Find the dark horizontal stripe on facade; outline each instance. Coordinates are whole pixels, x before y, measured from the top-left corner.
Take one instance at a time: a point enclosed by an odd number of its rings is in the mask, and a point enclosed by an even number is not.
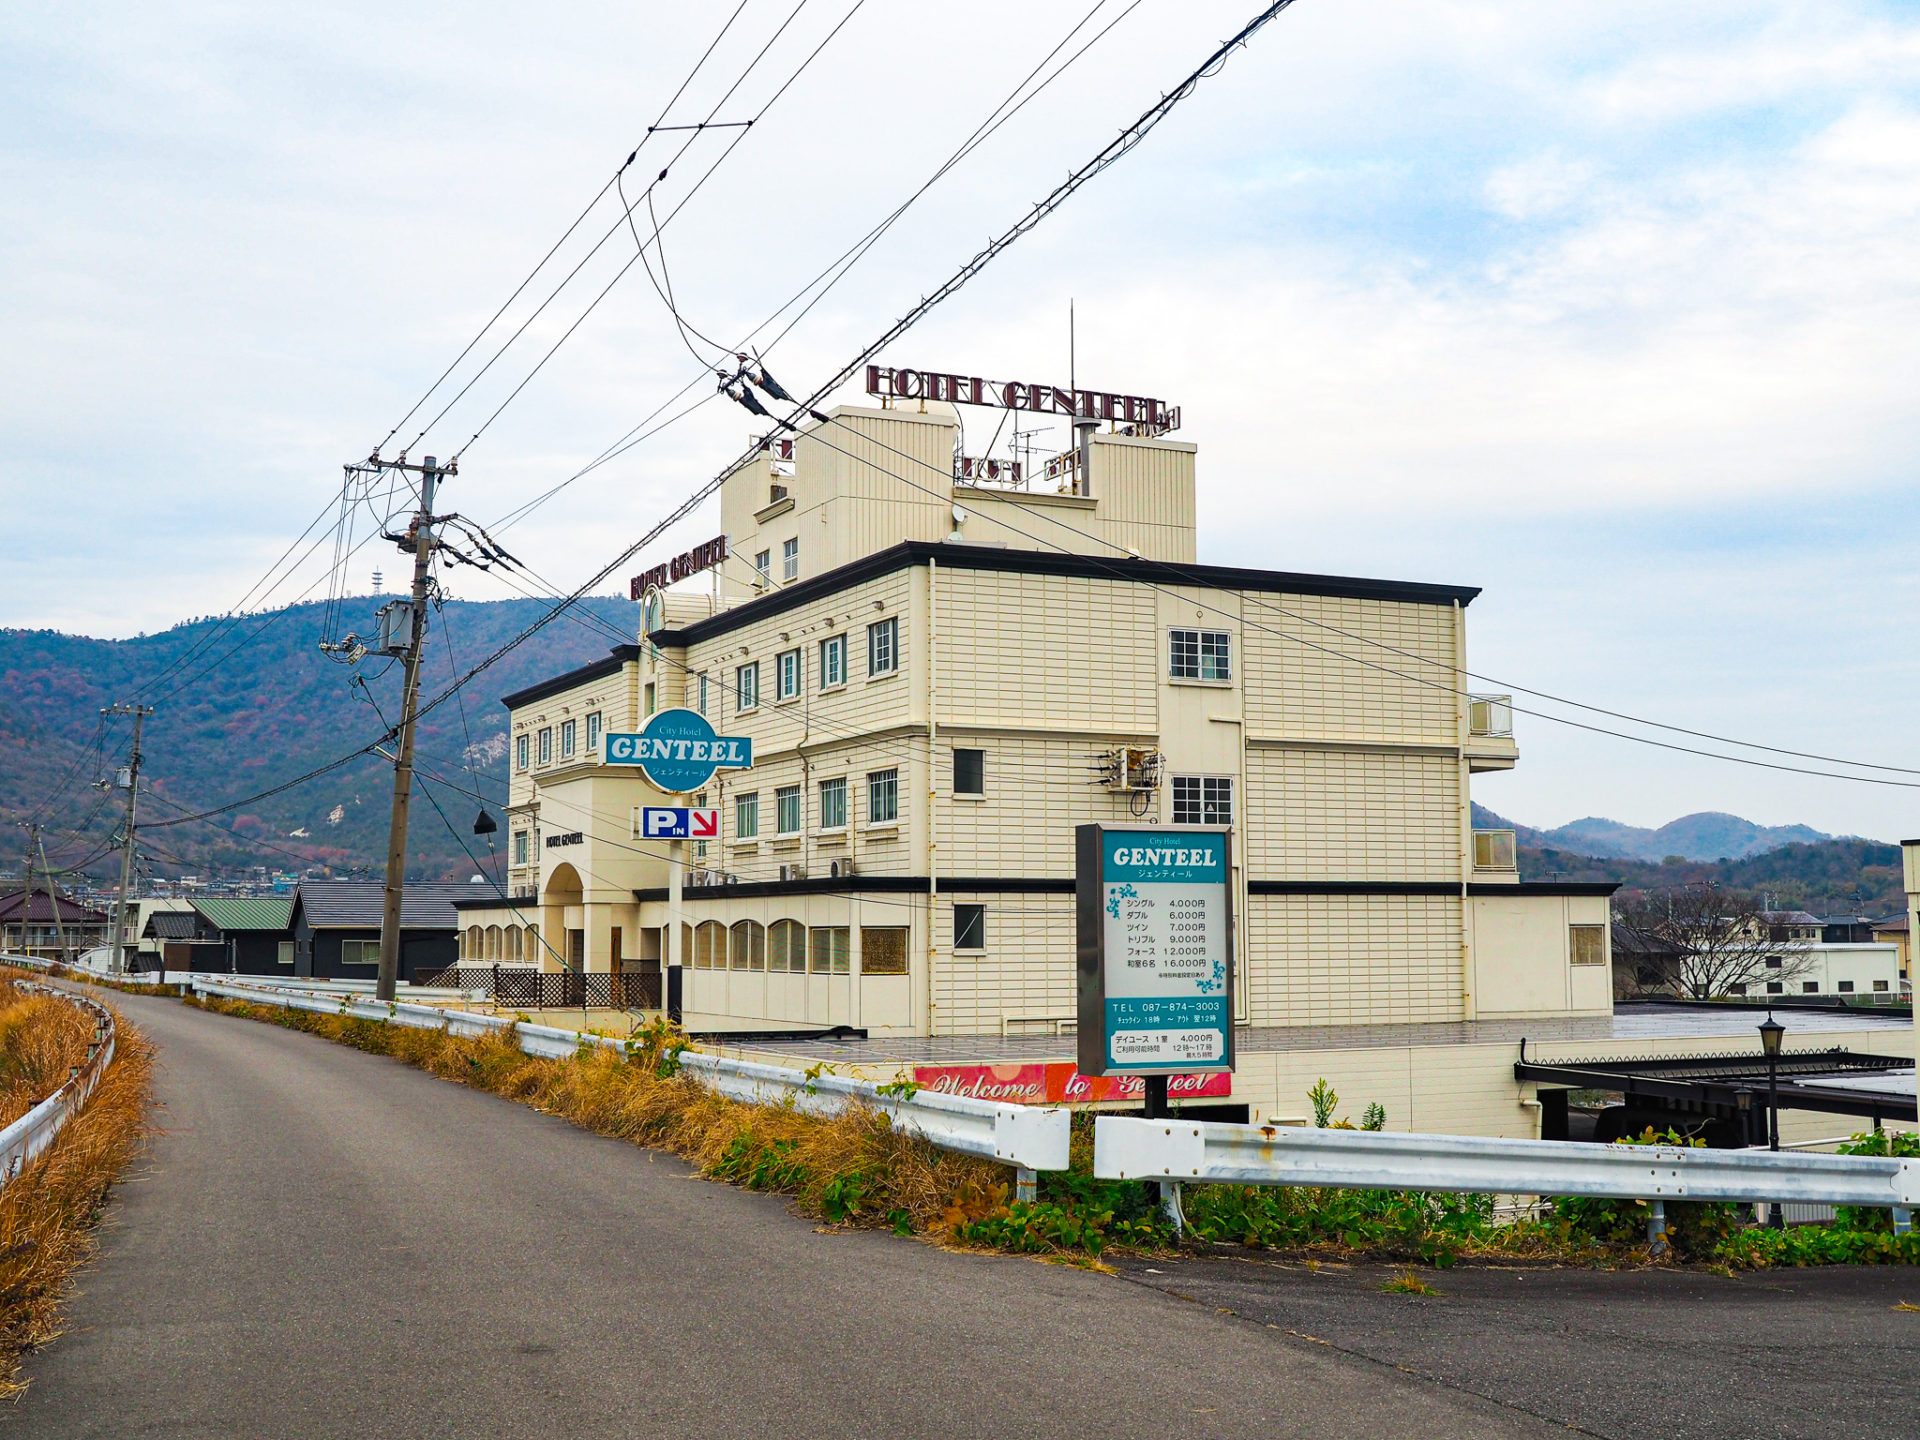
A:
[[[928,876],[855,876],[843,878],[825,877],[800,880],[751,882],[726,885],[686,886],[682,892],[683,901],[709,901],[814,894],[897,893],[927,894],[930,886]],[[1069,879],[1014,877],[953,877],[937,880],[937,894],[1045,893],[1074,894],[1076,881]],[[650,887],[633,891],[638,902],[665,901],[670,897],[666,887]]]
[[[501,702],[510,711],[592,681],[617,675],[627,664],[638,659],[642,649],[637,643],[612,646],[609,657],[558,675],[502,697]]]
[[[907,541],[805,580],[794,582],[748,603],[682,627],[657,630],[647,637],[662,647],[682,648],[803,606],[860,583],[933,560],[946,568],[1099,579],[1177,587],[1281,593],[1439,605],[1468,604],[1480,593],[1479,588],[1247,569],[1231,567],[915,541]]]
[[[1254,881],[1248,882],[1251,895],[1357,895],[1460,896],[1463,886],[1457,882],[1367,881]],[[1622,882],[1549,882],[1481,883],[1468,882],[1464,888],[1466,894],[1473,897],[1611,896]]]

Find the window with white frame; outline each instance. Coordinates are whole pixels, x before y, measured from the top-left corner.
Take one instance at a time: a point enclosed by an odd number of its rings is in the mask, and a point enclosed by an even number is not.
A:
[[[1230,632],[1175,628],[1170,631],[1170,678],[1222,682],[1231,680]]]
[[[736,795],[735,808],[735,837],[738,842],[756,839],[758,835],[758,792]]]
[[[782,548],[783,582],[790,582],[798,578],[799,570],[799,542],[797,537],[784,540]]]
[[[1173,824],[1188,824],[1231,825],[1233,811],[1233,782],[1231,778],[1204,776],[1175,776],[1172,781],[1173,805]]]
[[[1577,966],[1600,966],[1606,963],[1605,926],[1596,924],[1575,924],[1569,926],[1570,948],[1570,964]]]
[[[657,707],[657,688],[655,682],[647,682],[643,688],[643,715],[650,716],[654,713]]]
[[[602,712],[595,711],[588,714],[585,721],[586,737],[586,747],[589,753],[597,751],[603,726]]]
[[[763,584],[770,583],[771,575],[771,551],[763,550],[757,553],[754,560],[754,566],[759,582]]]
[[[513,863],[517,866],[526,866],[529,862],[528,832],[523,830],[515,832],[513,839]]]
[[[801,787],[797,784],[775,788],[776,817],[776,834],[784,836],[797,835],[802,828],[801,815]]]
[[[843,685],[846,680],[846,636],[836,635],[822,640],[819,647],[820,662],[819,683],[823,689]]]
[[[776,677],[777,699],[784,700],[795,698],[799,695],[801,687],[801,651],[796,648],[778,654],[776,658]]]
[[[983,951],[985,947],[985,905],[977,903],[956,903],[953,908],[954,930],[953,947],[955,951]]]
[[[705,859],[708,854],[708,841],[703,840],[694,842],[694,854],[696,859]],[[695,808],[704,809],[708,807],[708,797],[707,792],[700,792],[695,795],[693,803]]]
[[[709,676],[705,671],[697,676],[697,707],[700,714],[705,715],[709,714]]]
[[[868,675],[874,676],[896,672],[898,665],[898,617],[890,617],[867,626],[868,652]]]
[[[878,772],[872,772],[867,775],[868,807],[867,819],[869,824],[880,824],[898,821],[899,773],[897,767]]]
[[[956,748],[953,752],[953,792],[957,795],[981,796],[985,795],[984,772],[984,749]]]
[[[538,760],[541,765],[551,764],[553,757],[553,732],[550,726],[542,729],[538,732]]]
[[[341,951],[340,960],[343,965],[370,966],[377,966],[380,958],[380,943],[378,939],[368,940],[349,939],[341,941]]]
[[[847,822],[846,810],[847,782],[843,776],[820,781],[818,788],[819,814],[819,826],[824,830],[844,829]]]
[[[759,675],[758,662],[750,662],[736,668],[736,711],[744,711],[757,708],[759,701]]]
[[[525,771],[529,765],[530,737],[523,733],[516,737],[515,744],[515,761],[517,770]]]
[[[576,751],[577,724],[575,720],[569,719],[562,722],[559,728],[560,754],[563,759],[572,757]]]

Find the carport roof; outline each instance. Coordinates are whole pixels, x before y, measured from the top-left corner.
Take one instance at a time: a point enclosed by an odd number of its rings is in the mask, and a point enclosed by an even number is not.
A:
[[[290,897],[263,896],[259,897],[210,897],[193,900],[194,909],[214,927],[224,931],[278,931],[288,928],[293,903]]]

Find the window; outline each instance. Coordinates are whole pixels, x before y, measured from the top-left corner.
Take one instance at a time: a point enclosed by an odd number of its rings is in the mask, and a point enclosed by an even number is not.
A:
[[[953,754],[953,790],[956,795],[984,795],[984,751],[979,749],[954,749]]]
[[[469,927],[463,932],[462,943],[462,957],[469,959],[481,959],[483,930],[477,924]]]
[[[777,973],[793,972],[800,973],[806,971],[806,931],[797,921],[781,920],[769,927],[767,965],[769,971]]]
[[[1601,925],[1576,925],[1569,926],[1571,963],[1576,966],[1597,966],[1605,963],[1605,927]]]
[[[799,571],[799,542],[797,538],[790,538],[783,542],[782,552],[783,574],[783,581],[790,582],[797,579]]]
[[[844,975],[849,973],[849,927],[815,927],[810,932],[810,968],[813,974],[837,974]]]
[[[560,752],[562,758],[571,758],[576,751],[577,722],[570,719],[562,722],[559,728]]]
[[[730,933],[730,968],[734,970],[764,971],[766,967],[765,945],[766,937],[765,927],[755,921],[743,920],[732,925]]]
[[[515,746],[515,761],[517,769],[522,771],[527,770],[529,763],[530,737],[524,733],[516,737]]]
[[[1890,988],[1889,982],[1885,980],[1874,980],[1872,984],[1873,991],[1877,993],[1884,993],[1889,992]]]
[[[1836,988],[1839,993],[1852,993],[1855,988],[1854,982],[1850,980],[1843,980],[1838,982]]]
[[[341,964],[346,965],[378,966],[380,957],[380,941],[375,940],[342,940],[341,945]]]
[[[1174,628],[1170,633],[1170,678],[1223,682],[1231,679],[1230,654],[1230,636],[1229,632]]]
[[[1819,993],[1819,984],[1815,981],[1807,981],[1803,983],[1803,993],[1811,994],[1815,994]]]
[[[735,837],[738,842],[756,839],[758,834],[758,796],[756,792],[736,796],[736,814]]]
[[[1174,776],[1173,781],[1173,824],[1232,825],[1232,779],[1220,777]]]
[[[953,908],[954,922],[954,934],[953,947],[955,951],[980,951],[985,949],[985,905],[976,903],[956,903]]]
[[[736,711],[744,711],[757,708],[759,701],[758,662],[751,662],[736,668]]]
[[[538,757],[540,765],[546,765],[552,762],[553,754],[553,732],[551,728],[543,728],[538,733]]]
[[[1772,969],[1781,969],[1783,962],[1781,957],[1775,956],[1769,956],[1765,962],[1765,968]]]
[[[529,862],[528,832],[523,830],[514,832],[513,841],[513,863],[517,866],[526,866]]]
[[[779,654],[776,659],[776,676],[777,700],[793,699],[799,695],[801,686],[801,652],[797,648]]]
[[[603,726],[603,713],[595,711],[588,714],[586,718],[586,747],[589,752],[594,752],[598,750],[600,736]]]
[[[837,634],[820,642],[820,684],[824,689],[839,686],[846,682],[846,636]]]
[[[757,579],[762,585],[770,583],[771,551],[763,550],[757,553],[754,562],[754,568],[757,573]]]
[[[700,714],[705,715],[709,713],[709,675],[703,672],[698,676],[697,691],[697,707]]]
[[[907,975],[907,948],[908,930],[904,928],[880,928],[862,927],[862,975]]]
[[[847,783],[844,777],[819,781],[819,826],[824,830],[844,829],[847,822],[846,809]]]
[[[657,706],[657,688],[655,682],[647,682],[643,688],[643,715],[650,716],[655,713]]]
[[[877,824],[898,821],[898,769],[894,769],[870,773],[867,777],[868,799],[868,824]]]
[[[693,964],[696,969],[726,969],[726,928],[716,921],[708,921],[699,925],[695,933],[695,941],[693,947]]]
[[[701,840],[694,843],[694,856],[699,859],[705,859],[708,854],[708,841]],[[708,807],[708,796],[706,792],[698,792],[694,798],[694,807],[704,809]]]
[[[1776,981],[1769,981],[1766,986],[1766,990],[1768,994],[1781,994],[1784,990],[1784,986],[1782,982]]]
[[[801,815],[801,788],[798,784],[776,788],[775,792],[776,812],[776,833],[780,835],[797,835],[802,828]]]
[[[898,617],[890,617],[867,627],[868,653],[868,676],[876,676],[896,672],[898,664]]]
[[[284,966],[293,966],[295,950],[293,941],[278,941],[277,950],[277,964]],[[1885,988],[1883,981],[1878,988]]]
[[[1473,862],[1475,870],[1512,871],[1517,869],[1515,832],[1508,830],[1474,830],[1473,835]]]

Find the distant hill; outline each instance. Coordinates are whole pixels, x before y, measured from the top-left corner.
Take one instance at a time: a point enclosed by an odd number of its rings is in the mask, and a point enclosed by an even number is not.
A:
[[[1611,880],[1629,889],[1653,889],[1707,883],[1754,893],[1776,908],[1805,908],[1818,913],[1862,913],[1878,918],[1904,913],[1906,902],[1899,846],[1855,838],[1832,838],[1803,826],[1761,827],[1735,817],[1709,813],[1685,817],[1653,831],[1618,825],[1612,821],[1580,822],[1546,831],[1515,824],[1476,804],[1472,811],[1476,827],[1515,829],[1522,879]],[[1694,820],[1730,822],[1741,829],[1704,826],[1694,833],[1778,835],[1792,833],[1810,836],[1742,854],[1722,853],[1687,857],[1678,849],[1643,857],[1596,853],[1579,845],[1556,844],[1554,839],[1589,823],[1650,836],[1685,834],[1684,826]]]
[[[111,772],[113,753],[90,750],[102,707],[132,696],[150,682],[157,707],[146,728],[140,846],[155,874],[230,874],[244,866],[383,867],[392,767],[378,756],[365,756],[323,777],[208,821],[169,826],[148,824],[260,793],[378,737],[399,706],[400,667],[368,658],[355,668],[334,663],[317,651],[324,606],[308,604],[256,615],[196,655],[218,622],[202,619],[134,640],[108,641],[47,631],[0,630],[0,846],[0,868],[17,868],[15,822],[57,792],[47,814],[49,859],[56,865],[81,864],[105,847],[117,818],[118,798],[89,787]],[[474,788],[497,816],[505,795],[506,750],[503,694],[606,655],[616,639],[584,618],[563,617],[508,655],[421,723],[418,754],[422,767],[453,782],[415,790],[408,872],[422,878],[464,878],[475,870],[460,842],[486,860],[485,840],[470,833],[479,802],[451,787]],[[422,691],[429,697],[547,611],[545,601],[448,602],[432,617]],[[619,635],[635,634],[638,607],[621,598],[595,597],[582,604]],[[340,627],[368,634],[381,596],[348,600]],[[123,756],[129,726],[123,719],[108,733]],[[348,687],[356,672],[367,677],[367,697]],[[112,869],[105,856],[88,868],[100,875]]]
[[[1764,827],[1734,815],[1717,812],[1701,812],[1681,817],[1653,830],[1595,817],[1584,818],[1531,836],[1535,843],[1595,855],[1614,855],[1657,862],[1673,855],[1690,860],[1739,859],[1794,843],[1815,843],[1832,837],[1803,825]]]

